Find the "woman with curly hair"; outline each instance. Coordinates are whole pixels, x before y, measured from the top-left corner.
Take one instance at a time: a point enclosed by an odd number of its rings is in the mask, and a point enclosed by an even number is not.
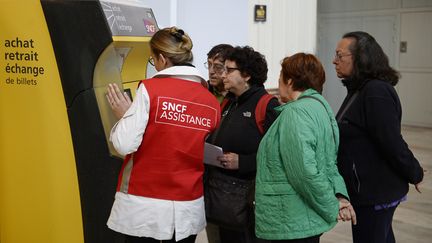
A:
[[[208,140],[213,144],[223,148],[224,155],[219,158],[222,168],[217,167],[209,168],[209,178],[215,169],[227,176],[228,180],[231,178],[245,180],[254,181],[256,174],[256,155],[258,147],[263,135],[255,120],[255,110],[259,101],[263,96],[268,94],[263,85],[267,78],[267,64],[263,55],[249,47],[244,47],[236,47],[232,49],[226,54],[224,71],[222,75],[224,86],[228,93],[225,98],[227,102],[222,111],[222,119],[221,124],[217,131],[212,134]],[[250,216],[248,223],[240,227],[234,228],[228,225],[215,223],[219,226],[220,238],[221,242],[226,243],[244,243],[257,242],[254,231],[254,226],[253,207],[249,208]],[[263,127],[264,132],[269,128],[277,116],[274,108],[279,105],[278,101],[274,96],[268,103],[265,109],[265,117]],[[220,203],[230,203],[226,201]]]

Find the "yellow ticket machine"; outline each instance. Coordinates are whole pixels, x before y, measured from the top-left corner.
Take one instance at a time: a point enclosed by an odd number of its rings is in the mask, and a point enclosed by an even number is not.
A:
[[[139,81],[146,77],[150,38],[158,29],[152,10],[134,0],[0,0],[0,98],[0,243],[111,243],[124,242],[123,236],[108,229],[106,225],[114,198],[118,172],[122,162],[108,141],[108,133],[115,121],[105,99],[106,85],[110,82],[115,82],[133,97]]]

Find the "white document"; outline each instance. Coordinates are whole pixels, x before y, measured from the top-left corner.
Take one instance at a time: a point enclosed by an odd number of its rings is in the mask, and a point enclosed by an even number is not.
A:
[[[223,151],[222,148],[208,143],[205,143],[204,154],[204,163],[210,165],[221,167],[223,167],[221,163],[217,158],[218,157],[223,155]]]

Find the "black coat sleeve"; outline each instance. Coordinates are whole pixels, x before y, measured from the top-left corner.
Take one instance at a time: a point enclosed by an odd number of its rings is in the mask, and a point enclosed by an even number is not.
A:
[[[401,134],[401,114],[402,114],[400,102],[396,92],[392,86],[384,82],[379,82],[374,85],[367,85],[365,88],[365,110],[366,128],[368,133],[372,138],[390,166],[396,170],[396,172],[412,184],[416,184],[422,181],[423,177],[423,170],[418,161],[414,156]]]

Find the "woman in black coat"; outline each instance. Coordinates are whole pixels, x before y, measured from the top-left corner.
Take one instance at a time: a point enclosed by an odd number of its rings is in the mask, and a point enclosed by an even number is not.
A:
[[[401,134],[401,119],[402,113],[400,101],[394,87],[399,79],[399,73],[389,66],[388,59],[380,46],[372,36],[364,32],[352,32],[344,35],[338,44],[333,62],[338,76],[347,88],[348,93],[337,115],[340,132],[340,145],[338,157],[338,164],[339,170],[346,183],[350,198],[357,216],[357,225],[352,225],[353,239],[354,243],[374,242],[385,243],[395,242],[392,226],[392,221],[394,212],[399,203],[405,200],[408,192],[408,183],[414,184],[418,192],[419,190],[418,184],[423,180],[423,170],[418,161],[408,147]]]

